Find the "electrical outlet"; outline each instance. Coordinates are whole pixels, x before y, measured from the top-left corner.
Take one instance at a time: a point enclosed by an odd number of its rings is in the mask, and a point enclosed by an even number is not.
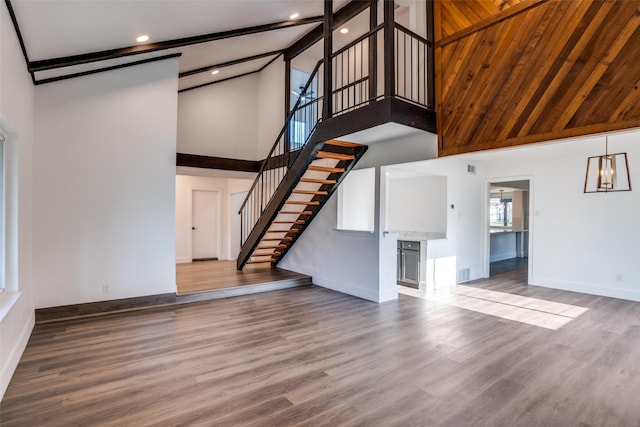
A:
[[[615,277],[616,282],[623,282],[623,274],[621,273],[617,273]]]
[[[102,293],[105,294],[109,294],[109,286],[110,285],[104,284],[102,286]]]

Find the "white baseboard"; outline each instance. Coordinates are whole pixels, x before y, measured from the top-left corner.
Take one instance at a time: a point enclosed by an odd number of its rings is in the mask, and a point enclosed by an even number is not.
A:
[[[188,263],[192,262],[192,259],[189,257],[179,257],[181,258],[176,258],[176,263]]]
[[[7,388],[28,342],[35,323],[35,311],[32,310],[30,317],[24,326],[15,345],[10,349],[3,348],[3,352],[7,355],[0,374],[0,400],[2,399]]]
[[[397,295],[393,298],[392,295],[385,295],[385,300],[378,292],[341,282],[337,281],[334,279],[326,277],[318,270],[311,267],[291,264],[287,264],[279,266],[281,267],[294,272],[311,276],[313,284],[319,286],[339,292],[367,300],[379,303],[388,300],[388,299],[397,299]]]
[[[514,258],[516,258],[517,254],[515,250],[511,252],[496,254],[492,254],[490,257],[490,262],[496,262]]]
[[[640,291],[636,290],[603,286],[597,285],[574,282],[563,281],[547,278],[533,277],[531,281],[530,285],[538,286],[569,291],[615,298],[640,302]]]

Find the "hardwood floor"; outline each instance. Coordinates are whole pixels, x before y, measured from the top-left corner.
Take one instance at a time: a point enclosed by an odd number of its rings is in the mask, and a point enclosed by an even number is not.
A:
[[[284,426],[289,425],[408,426],[638,426],[640,422],[640,303],[523,285],[518,269],[464,286],[470,291],[501,293],[505,301],[523,298],[586,309],[556,330],[462,308],[440,301],[400,295],[399,300],[378,305],[317,287],[308,287],[90,319],[37,325],[0,407],[2,426],[79,425],[203,425]]]
[[[248,265],[241,271],[236,270],[236,261],[222,261],[216,260],[176,264],[177,295],[183,295],[208,291],[277,281],[282,280],[304,278],[308,276],[278,268],[270,268],[270,265]]]

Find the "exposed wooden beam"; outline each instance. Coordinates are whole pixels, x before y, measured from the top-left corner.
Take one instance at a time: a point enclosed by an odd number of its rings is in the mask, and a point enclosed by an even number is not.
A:
[[[289,48],[285,49],[285,60],[290,60],[297,56],[319,41],[323,39],[323,26],[321,23],[290,46]],[[352,0],[333,15],[333,25],[334,29],[341,26],[368,8],[370,4],[370,0]]]
[[[258,54],[233,60],[207,66],[179,73],[180,78],[189,76],[213,70],[219,68],[226,67],[267,57],[280,54],[283,50],[277,50]]]
[[[100,73],[124,68],[158,61],[180,57],[182,53],[176,53],[174,54],[166,55],[122,64],[90,70],[82,72],[53,77],[34,81],[34,85],[39,85],[79,77]]]
[[[19,43],[27,68],[29,68],[30,61],[29,61],[23,37],[12,5],[10,0],[5,0],[6,5],[15,31],[18,39]],[[35,77],[33,72],[29,70],[33,82],[35,83]]]
[[[177,48],[186,46],[253,34],[321,22],[324,18],[321,16],[315,17],[303,18],[292,21],[285,21],[219,32],[189,37],[142,45],[106,50],[84,54],[35,61],[29,62],[29,71],[34,72],[112,59],[162,50]]]
[[[212,169],[228,170],[248,172],[258,172],[260,167],[261,162],[257,161],[246,160],[214,157],[181,153],[177,153],[176,158],[176,165],[181,166]]]
[[[232,80],[250,75],[255,74],[261,71],[263,69],[262,68],[259,70],[257,70],[245,73],[214,81],[182,89],[178,90],[178,93],[181,93],[192,90],[197,89],[215,84],[224,82]]]

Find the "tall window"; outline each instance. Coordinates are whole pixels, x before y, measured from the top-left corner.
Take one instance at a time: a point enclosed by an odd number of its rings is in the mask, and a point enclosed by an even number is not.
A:
[[[4,144],[5,140],[0,133],[0,292],[4,291],[5,281],[5,181],[4,148]]]

